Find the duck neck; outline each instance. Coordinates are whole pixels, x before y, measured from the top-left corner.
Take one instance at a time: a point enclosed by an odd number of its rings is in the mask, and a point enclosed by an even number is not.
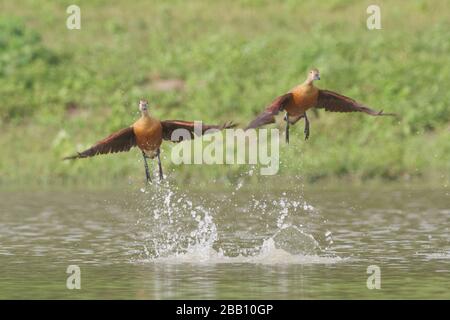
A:
[[[141,118],[150,118],[150,116],[147,110],[143,111],[141,111]]]
[[[313,81],[315,80],[308,78],[307,78],[303,84],[303,85],[307,86],[311,86],[312,87],[313,85]]]
[[[144,121],[142,122],[149,124],[147,123],[152,123],[159,122],[159,120],[150,115],[148,111],[143,111],[141,114],[141,116],[140,121]]]

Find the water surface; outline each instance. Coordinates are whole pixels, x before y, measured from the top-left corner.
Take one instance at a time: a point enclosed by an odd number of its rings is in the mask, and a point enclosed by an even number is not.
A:
[[[60,191],[17,192],[7,191],[0,192],[0,298],[142,299],[307,299],[450,298],[450,194],[448,188],[352,188],[344,186],[337,188],[312,188],[283,190],[280,186],[266,186],[256,191],[250,188],[222,191],[182,191],[167,184],[138,190],[100,192]],[[81,270],[81,290],[67,290],[66,285],[68,265],[78,265]],[[379,266],[381,273],[381,289],[368,290],[367,285],[367,268],[372,265]]]

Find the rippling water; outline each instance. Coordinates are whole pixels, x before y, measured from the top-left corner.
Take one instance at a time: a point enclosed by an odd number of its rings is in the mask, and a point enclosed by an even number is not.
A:
[[[277,299],[344,298],[450,298],[450,194],[448,188],[414,189],[402,187],[384,189],[342,188],[297,188],[286,190],[279,186],[265,186],[257,191],[239,186],[229,191],[183,191],[166,184],[145,189],[109,192],[50,191],[30,192],[0,192],[0,298],[98,298],[153,299],[176,298],[201,299],[224,298]],[[67,290],[67,265],[78,265],[81,270],[81,290]],[[367,285],[367,269],[371,264],[380,267],[381,289],[368,290]]]

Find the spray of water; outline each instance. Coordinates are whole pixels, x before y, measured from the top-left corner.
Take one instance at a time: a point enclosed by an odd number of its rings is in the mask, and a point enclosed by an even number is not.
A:
[[[141,254],[137,260],[146,262],[165,263],[332,263],[339,262],[339,258],[326,252],[332,244],[332,236],[330,231],[323,228],[323,219],[315,208],[302,199],[292,200],[292,195],[283,193],[275,198],[266,193],[243,195],[238,191],[222,196],[204,198],[201,194],[188,194],[167,182],[141,190],[137,197],[140,204],[138,208],[140,218],[137,223],[136,244],[142,246]],[[243,182],[239,180],[235,191],[241,190]]]

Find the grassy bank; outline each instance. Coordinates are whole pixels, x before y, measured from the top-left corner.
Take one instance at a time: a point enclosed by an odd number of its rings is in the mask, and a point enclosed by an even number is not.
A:
[[[380,1],[383,30],[368,31],[366,27],[366,9],[371,1],[280,1],[276,4],[271,1],[255,0],[229,1],[152,1],[114,2],[100,1],[78,1],[82,16],[82,30],[68,30],[65,26],[67,1],[39,1],[4,2],[0,14],[0,125],[0,185],[105,184],[143,179],[139,152],[70,163],[60,161],[61,157],[88,146],[108,133],[131,123],[137,116],[136,102],[143,97],[151,102],[154,114],[161,118],[173,118],[222,122],[230,119],[244,125],[272,99],[303,80],[308,69],[314,66],[320,68],[322,79],[317,85],[349,95],[378,109],[401,114],[401,119],[374,118],[358,114],[346,115],[320,112],[317,117],[311,113],[311,139],[303,142],[303,123],[293,128],[290,146],[281,145],[281,175],[301,176],[305,181],[344,179],[348,181],[421,179],[448,181],[450,173],[450,44],[449,4],[445,1]],[[164,146],[165,166],[173,178],[185,181],[234,181],[246,176],[247,166],[173,166],[168,159],[171,145]],[[258,176],[247,178],[258,182]]]

